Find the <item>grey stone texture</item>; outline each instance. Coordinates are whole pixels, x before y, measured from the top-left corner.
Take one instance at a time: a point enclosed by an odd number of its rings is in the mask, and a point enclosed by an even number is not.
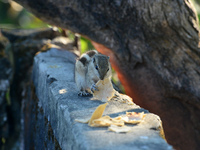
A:
[[[108,131],[106,127],[97,127],[99,128],[89,127],[87,124],[77,123],[74,119],[89,118],[97,107],[104,102],[98,101],[91,101],[89,97],[79,97],[77,88],[74,81],[74,65],[76,57],[74,54],[63,50],[58,50],[53,48],[48,51],[40,53],[35,56],[32,77],[36,95],[38,99],[37,103],[42,112],[37,115],[37,123],[35,124],[39,129],[42,124],[44,125],[41,129],[35,130],[34,135],[36,144],[34,144],[35,149],[51,149],[54,145],[56,150],[60,148],[64,150],[76,149],[83,150],[97,149],[110,150],[124,150],[128,149],[139,150],[168,150],[173,149],[164,139],[160,137],[160,129],[162,125],[159,117],[136,105],[129,105],[115,101],[110,101],[105,110],[104,115],[109,115],[114,118],[120,114],[124,114],[128,111],[144,112],[148,115],[145,118],[144,122],[134,126],[134,131],[129,133],[116,133]],[[54,138],[54,143],[48,145],[47,139],[49,136]],[[48,125],[44,126],[45,122],[45,118],[48,123]]]

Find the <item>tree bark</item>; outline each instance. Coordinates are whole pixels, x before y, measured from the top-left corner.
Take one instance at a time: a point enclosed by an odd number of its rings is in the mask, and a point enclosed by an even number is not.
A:
[[[126,1],[118,0],[113,1],[109,0],[96,0],[95,2],[87,0],[81,1],[73,0],[69,1],[65,0],[60,0],[56,1],[50,0],[16,0],[34,13],[38,17],[51,24],[77,32],[87,37],[92,40],[94,45],[98,51],[111,56],[112,64],[117,71],[120,79],[125,87],[127,94],[133,97],[134,102],[154,113],[158,114],[162,119],[167,141],[174,146],[175,149],[196,149],[200,148],[200,63],[199,34],[197,17],[189,0],[124,0]]]

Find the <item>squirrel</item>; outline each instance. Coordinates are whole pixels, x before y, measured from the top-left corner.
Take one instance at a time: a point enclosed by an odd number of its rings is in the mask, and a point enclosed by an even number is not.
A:
[[[91,50],[86,53],[82,54],[76,61],[75,66],[75,81],[79,90],[78,96],[90,96],[92,95],[94,91],[98,91],[98,86],[97,88],[96,83],[100,80],[108,79],[111,80],[112,74],[111,66],[109,61],[109,57],[98,53],[96,50]]]

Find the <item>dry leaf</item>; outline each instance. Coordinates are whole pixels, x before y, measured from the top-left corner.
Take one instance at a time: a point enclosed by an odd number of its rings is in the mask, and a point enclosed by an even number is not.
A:
[[[122,120],[118,120],[114,119],[109,116],[105,116],[103,117],[102,117],[98,119],[93,120],[91,127],[92,125],[92,127],[107,126],[114,125],[119,126],[123,126],[124,125],[124,121]]]
[[[94,119],[98,119],[102,117],[104,111],[108,103],[104,103],[106,104],[99,105],[96,109],[92,115],[92,117],[91,117],[89,122],[88,125],[91,126]]]
[[[130,127],[124,126],[124,123],[136,124],[141,122],[144,118],[146,115],[145,116],[144,112],[140,113],[134,112],[126,112],[126,115],[122,115],[118,117],[114,118],[109,117],[111,116],[106,116],[102,117],[104,111],[108,103],[104,103],[106,104],[99,105],[96,109],[92,115],[90,119],[76,119],[75,121],[83,123],[88,123],[89,126],[94,127],[99,127],[104,126],[109,127],[108,130],[111,131],[118,133],[124,133],[132,131],[133,127]]]
[[[144,112],[140,113],[134,112],[126,112],[126,115],[122,115],[118,117],[114,118],[119,120],[120,120],[120,119],[124,121],[125,123],[136,124],[140,123],[142,120],[143,122],[143,120],[146,115],[145,116]]]
[[[115,91],[115,95],[113,96],[113,100],[118,101],[122,103],[125,103],[129,105],[133,105],[134,103],[133,104],[133,99],[127,95],[119,93],[120,92]]]
[[[96,84],[96,85],[98,89],[98,91],[94,91],[93,96],[94,97],[90,100],[100,100],[105,102],[110,100],[114,95],[115,94],[115,90],[114,90],[110,79],[107,78],[103,80],[99,80]]]

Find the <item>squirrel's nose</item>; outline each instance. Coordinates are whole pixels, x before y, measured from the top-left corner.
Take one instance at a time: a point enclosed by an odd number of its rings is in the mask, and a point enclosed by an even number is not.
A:
[[[101,76],[100,75],[100,80],[103,80],[105,78]]]

